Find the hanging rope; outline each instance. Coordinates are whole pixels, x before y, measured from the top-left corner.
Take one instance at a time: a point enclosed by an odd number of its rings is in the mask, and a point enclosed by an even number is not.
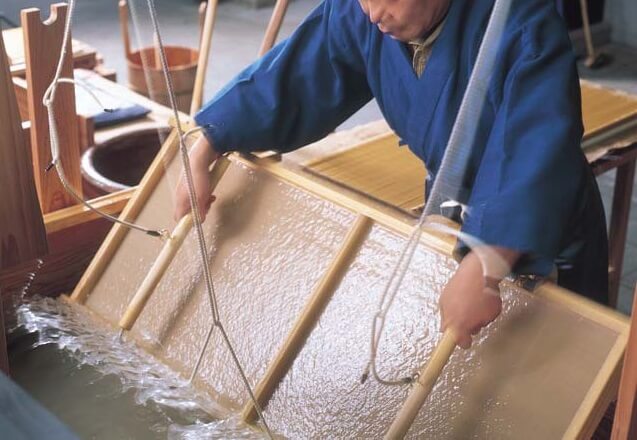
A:
[[[209,301],[212,323],[190,379],[192,380],[201,362],[214,328],[218,329],[236,367],[252,402],[269,438],[274,438],[265,419],[234,348],[220,318],[217,300],[209,265],[209,258],[199,212],[185,139],[191,134],[195,133],[199,129],[193,129],[184,133],[177,108],[173,84],[169,73],[167,60],[160,32],[154,0],[147,0],[148,7],[154,32],[157,42],[164,77],[169,95],[170,105],[175,118],[181,156],[195,227],[199,251],[202,262],[207,293]],[[59,155],[60,148],[54,109],[55,98],[58,86],[63,83],[77,84],[72,78],[62,78],[61,74],[64,60],[67,55],[67,48],[70,44],[70,30],[74,13],[76,0],[69,0],[69,7],[67,12],[61,51],[54,77],[43,97],[43,103],[47,108],[50,131],[50,137],[52,161],[48,169],[54,167],[65,189],[78,201],[97,214],[111,221],[142,232],[154,237],[169,238],[169,232],[144,227],[115,217],[105,213],[94,207],[80,196],[68,182]],[[131,7],[131,14],[134,22],[136,17],[134,7]],[[91,94],[95,99],[99,104],[97,97]]]
[[[75,0],[69,0],[69,6],[67,11],[60,55],[53,79],[43,96],[43,105],[47,108],[50,138],[50,147],[52,159],[46,170],[48,171],[54,168],[65,190],[79,203],[85,206],[90,210],[100,216],[110,221],[131,229],[137,230],[153,237],[164,239],[168,238],[169,234],[167,230],[150,228],[146,227],[115,217],[96,208],[89,202],[79,195],[68,181],[60,157],[60,149],[58,132],[55,117],[54,105],[56,93],[59,85],[64,83],[73,85],[78,84],[90,94],[102,108],[103,107],[97,97],[89,90],[80,83],[71,78],[65,78],[61,77],[64,61],[67,55],[67,47],[71,47],[70,38],[70,30],[75,7]],[[104,111],[113,111],[110,109],[104,109]]]
[[[441,206],[454,205],[463,207],[463,218],[468,208],[464,205],[462,183],[472,150],[473,140],[477,131],[498,52],[497,48],[504,30],[512,0],[496,0],[462,101],[439,169],[424,209],[406,243],[381,295],[376,313],[373,318],[371,336],[369,360],[360,381],[365,382],[370,374],[375,380],[384,385],[401,385],[413,382],[416,378],[415,374],[400,379],[384,379],[378,373],[376,364],[378,348],[384,329],[387,315],[396,298],[400,286],[413,259],[424,226],[458,237],[478,255],[482,264],[484,276],[494,274],[509,273],[511,268],[497,253],[476,238],[442,225],[425,221],[430,215],[439,214]]]
[[[212,332],[216,327],[221,334],[223,340],[232,358],[233,362],[252,401],[268,436],[273,439],[272,434],[263,414],[262,410],[256,398],[239,359],[220,318],[215,289],[210,270],[209,258],[193,180],[188,152],[185,142],[185,137],[179,116],[172,79],[169,73],[168,64],[160,31],[154,0],[147,0],[153,29],[159,51],[163,75],[165,80],[171,106],[176,122],[176,127],[179,137],[179,144],[182,162],[191,208],[204,275],[212,319],[211,329],[202,347],[197,364],[191,376],[191,381],[195,374],[207,347]]]

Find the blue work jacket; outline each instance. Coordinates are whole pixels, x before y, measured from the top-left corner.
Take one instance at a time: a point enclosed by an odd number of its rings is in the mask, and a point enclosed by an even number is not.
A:
[[[603,301],[606,266],[604,217],[596,185],[580,147],[582,128],[579,82],[568,33],[551,0],[514,0],[504,34],[498,47],[497,68],[491,80],[464,183],[469,210],[461,228],[487,243],[525,252],[516,271],[546,276],[556,263],[574,281],[566,286]],[[195,116],[218,152],[276,149],[285,153],[323,137],[374,97],[390,126],[425,164],[432,179],[438,170],[490,16],[494,0],[452,0],[447,17],[422,76],[418,78],[413,71],[410,54],[405,44],[380,32],[367,18],[356,0],[324,0],[292,35],[238,75]]]

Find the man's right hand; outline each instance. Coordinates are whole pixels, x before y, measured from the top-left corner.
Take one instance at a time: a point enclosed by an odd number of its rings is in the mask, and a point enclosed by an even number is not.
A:
[[[209,166],[220,156],[214,150],[206,138],[202,134],[193,146],[189,154],[190,166],[192,174],[195,192],[201,220],[203,223],[211,204],[216,198],[211,194]],[[185,176],[182,172],[182,176],[175,192],[175,203],[174,218],[177,221],[191,211],[188,187]]]

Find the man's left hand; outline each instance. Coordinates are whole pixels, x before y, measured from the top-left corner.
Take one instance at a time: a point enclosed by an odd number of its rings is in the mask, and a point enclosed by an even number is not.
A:
[[[441,317],[441,326],[443,331],[450,328],[454,331],[458,345],[465,349],[471,347],[473,336],[499,316],[502,309],[502,303],[498,286],[499,280],[485,278],[482,264],[477,254],[471,251],[462,261],[457,271],[445,287],[441,295],[439,302]],[[508,260],[514,262],[519,255],[506,250],[498,253]]]

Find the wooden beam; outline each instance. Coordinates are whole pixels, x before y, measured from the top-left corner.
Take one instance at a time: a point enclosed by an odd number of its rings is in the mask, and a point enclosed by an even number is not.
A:
[[[257,385],[254,392],[256,400],[262,408],[266,406],[281,382],[287,374],[318,321],[327,305],[349,269],[351,264],[359,251],[373,225],[373,221],[367,217],[360,215],[355,221],[344,240],[343,245],[315,289],[274,360],[269,364],[264,376]],[[244,407],[241,418],[248,423],[254,422],[258,416],[253,401],[249,400]]]
[[[628,229],[630,207],[631,209],[633,187],[635,179],[636,162],[634,160],[623,164],[617,168],[613,196],[612,210],[609,231],[609,305],[614,308],[617,306],[617,302],[626,241]]]
[[[47,253],[46,235],[33,179],[31,158],[24,139],[22,125],[2,38],[0,38],[0,118],[1,124],[0,133],[0,186],[2,193],[0,200],[0,269],[8,268],[19,263]]]
[[[91,210],[84,205],[76,205],[43,215],[47,234],[51,234],[57,232],[68,229],[77,225],[89,222],[100,217],[95,211]],[[135,187],[110,194],[93,199],[90,202],[92,206],[100,211],[110,215],[117,215],[123,210],[136,189]]]
[[[0,296],[0,369],[4,374],[9,375],[10,373],[8,353],[7,347],[5,326],[4,317],[4,311],[3,302]]]
[[[39,8],[22,9],[21,18],[24,35],[28,105],[31,124],[31,142],[36,185],[42,210],[45,214],[77,203],[64,188],[55,172],[45,172],[51,161],[50,142],[50,134],[47,111],[42,102],[44,94],[54,77],[62,43],[67,5],[60,3],[51,5],[51,17],[42,24]],[[80,169],[80,156],[74,88],[71,84],[61,84],[57,91],[54,104],[61,153],[60,158],[70,185],[81,195],[82,191],[82,183]],[[69,40],[67,56],[63,63],[62,77],[73,78],[73,61]]]
[[[150,196],[165,173],[165,164],[172,161],[179,147],[179,136],[177,130],[172,130],[161,149],[146,173],[128,204],[120,215],[120,219],[128,221],[134,221],[141,211]],[[124,238],[128,232],[128,228],[120,224],[114,224],[88,268],[84,273],[75,288],[70,298],[72,302],[84,303]],[[184,123],[186,129],[188,124]]]
[[[275,43],[288,7],[289,0],[277,0],[274,7],[273,11],[258,53],[259,57],[261,57],[271,49]]]
[[[611,440],[628,440],[637,438],[637,301],[633,300],[631,325],[628,342],[619,389],[618,401],[615,413]],[[637,286],[634,295],[637,296]]]

